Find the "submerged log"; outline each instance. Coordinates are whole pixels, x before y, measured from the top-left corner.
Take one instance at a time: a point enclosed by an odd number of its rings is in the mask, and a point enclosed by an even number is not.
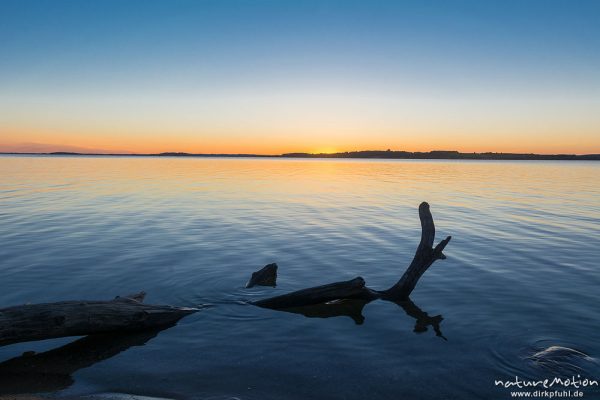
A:
[[[358,277],[349,281],[339,282],[309,288],[278,296],[252,302],[255,306],[280,310],[307,306],[344,299],[361,299],[369,301],[380,299],[396,302],[402,302],[408,300],[418,281],[427,269],[437,260],[446,258],[442,252],[450,240],[450,235],[433,248],[433,244],[435,237],[435,227],[428,203],[424,202],[419,205],[419,214],[422,230],[421,240],[418,246],[414,257],[410,265],[397,283],[389,289],[382,291],[366,288],[364,278]],[[258,274],[261,270],[252,275]]]
[[[251,288],[256,285],[263,286],[276,286],[277,272],[278,267],[276,263],[272,263],[267,265],[260,270],[253,273],[249,281],[246,286],[246,288]]]
[[[309,288],[286,294],[266,299],[253,302],[253,304],[264,308],[280,309],[285,308],[302,307],[331,301],[341,299],[357,299],[372,300],[378,297],[376,293],[365,287],[365,282],[363,278],[358,277],[348,281],[338,282],[320,286]]]
[[[22,342],[72,336],[83,336],[91,334],[140,331],[173,325],[182,318],[200,310],[196,308],[176,307],[157,305],[149,305],[141,303],[146,293],[141,293],[124,297],[118,297],[110,301],[74,301],[16,306],[0,309],[0,346]]]

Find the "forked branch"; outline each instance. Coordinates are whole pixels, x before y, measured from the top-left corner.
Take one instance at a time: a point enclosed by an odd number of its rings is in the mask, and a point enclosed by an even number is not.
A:
[[[418,246],[413,259],[410,265],[397,283],[389,289],[384,291],[380,292],[382,299],[393,301],[398,301],[407,300],[414,289],[418,281],[427,269],[437,260],[446,258],[442,252],[451,239],[451,235],[443,240],[433,249],[433,245],[435,238],[435,227],[429,204],[424,202],[419,205],[419,215],[421,222],[422,231],[421,240]]]
[[[370,301],[379,298],[395,302],[407,301],[419,280],[426,270],[437,260],[446,258],[442,252],[452,237],[449,236],[433,248],[435,236],[435,227],[429,204],[424,202],[419,205],[419,214],[422,230],[421,239],[411,263],[398,282],[389,289],[382,291],[376,291],[365,286],[365,281],[360,276],[349,281],[337,282],[325,285],[309,288],[270,298],[253,302],[253,304],[264,308],[281,309],[300,307],[329,302],[334,300],[349,299],[360,299]],[[257,276],[256,272],[253,277]]]

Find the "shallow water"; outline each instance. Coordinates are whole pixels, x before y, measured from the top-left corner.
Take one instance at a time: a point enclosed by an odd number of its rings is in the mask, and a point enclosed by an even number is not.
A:
[[[430,398],[434,399],[509,398],[509,390],[493,386],[495,379],[554,377],[555,371],[542,370],[527,357],[549,346],[565,346],[588,354],[577,373],[600,380],[598,328],[600,319],[600,162],[523,162],[339,160],[1,156],[0,161],[0,302],[1,306],[71,299],[105,299],[142,290],[149,292],[145,302],[186,306],[213,305],[153,337],[113,338],[106,343],[125,342],[124,351],[65,375],[29,377],[21,371],[0,389],[1,394],[17,391],[16,387],[62,395],[114,392],[187,399],[367,399]],[[423,200],[430,202],[439,240],[450,234],[453,238],[445,252],[447,260],[436,262],[420,281],[412,297],[416,307],[430,316],[443,315],[438,337],[430,325],[426,332],[414,333],[415,319],[396,304],[377,300],[364,306],[362,325],[347,317],[313,318],[246,305],[246,301],[361,275],[373,289],[390,287],[409,264],[421,234],[417,208]],[[243,289],[252,272],[273,261],[279,264],[278,287]],[[30,350],[41,352],[72,342],[72,338],[0,347],[0,362]],[[587,399],[600,394],[598,389],[585,389]]]

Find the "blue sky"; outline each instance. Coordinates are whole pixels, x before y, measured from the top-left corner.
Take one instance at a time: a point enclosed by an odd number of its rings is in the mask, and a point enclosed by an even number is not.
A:
[[[427,150],[437,144],[475,151],[600,152],[600,1],[120,1],[0,1],[0,131],[0,147],[28,143],[41,143],[138,151],[141,138],[155,150],[244,150],[261,152],[280,151],[350,150],[363,147]],[[272,143],[262,151],[251,143],[255,141]]]

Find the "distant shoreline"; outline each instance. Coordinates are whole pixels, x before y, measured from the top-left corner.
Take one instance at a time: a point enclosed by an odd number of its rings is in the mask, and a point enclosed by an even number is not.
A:
[[[567,154],[499,153],[486,152],[482,153],[463,153],[456,151],[441,151],[419,152],[367,150],[369,151],[362,151],[331,153],[288,153],[277,155],[239,154],[199,154],[175,152],[140,154],[133,153],[127,154],[93,153],[63,152],[32,153],[14,152],[0,152],[0,155],[33,155],[56,156],[103,156],[126,157],[200,157],[207,158],[214,157],[245,158],[249,157],[258,158],[281,158],[342,159],[415,159],[438,160],[551,160],[600,161],[600,154],[587,154],[583,155]]]

